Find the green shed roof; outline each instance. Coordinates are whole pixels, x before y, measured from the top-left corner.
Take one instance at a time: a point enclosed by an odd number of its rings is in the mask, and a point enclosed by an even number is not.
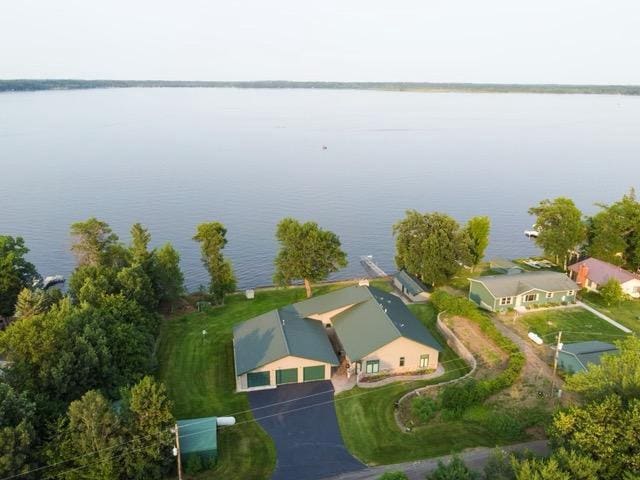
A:
[[[605,354],[618,354],[619,352],[616,346],[609,343],[598,341],[586,341],[567,344],[564,344],[560,352],[560,356],[570,356],[576,359],[585,371],[588,364],[600,365],[601,361],[601,357]]]
[[[302,318],[291,305],[280,309],[271,311],[235,326],[233,333],[236,373],[240,375],[277,360],[290,355],[316,360],[334,365],[338,365],[338,360],[320,321]]]
[[[200,418],[181,420],[177,420],[181,456],[193,453],[204,453],[217,452],[217,417],[206,417]]]
[[[420,282],[415,278],[404,270],[401,270],[394,275],[394,276],[404,287],[406,291],[412,295],[417,295],[427,291],[426,287]]]

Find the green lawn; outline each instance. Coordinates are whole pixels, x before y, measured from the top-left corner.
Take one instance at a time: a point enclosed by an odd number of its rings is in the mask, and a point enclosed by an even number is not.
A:
[[[615,306],[606,306],[598,293],[590,292],[581,296],[584,302],[589,304],[594,308],[629,328],[636,333],[640,333],[640,300],[626,300]]]
[[[558,331],[562,331],[562,339],[563,343],[597,340],[611,342],[622,338],[625,334],[619,329],[584,309],[577,307],[566,309],[554,309],[532,313],[528,313],[520,316],[518,321],[522,321],[530,330],[540,335],[547,344],[553,342]]]
[[[268,478],[275,465],[275,450],[270,438],[256,422],[241,423],[253,418],[249,410],[247,395],[234,393],[235,385],[232,345],[232,326],[267,311],[304,299],[304,288],[292,288],[284,290],[257,291],[255,300],[246,300],[243,295],[234,295],[227,298],[227,305],[204,313],[191,313],[166,320],[161,329],[158,353],[159,369],[157,377],[166,384],[173,405],[173,412],[178,420],[206,416],[234,415],[240,425],[219,430],[219,460],[215,469],[205,474],[200,478],[222,478],[226,480],[262,479]],[[322,294],[334,289],[344,287],[344,283],[314,288],[314,294]],[[208,332],[204,341],[201,334],[204,329]]]
[[[493,446],[514,441],[513,434],[508,432],[501,433],[483,419],[465,418],[458,420],[449,420],[437,419],[408,433],[400,432],[394,420],[394,403],[404,394],[418,387],[459,377],[467,371],[466,364],[447,346],[440,359],[448,371],[444,376],[429,382],[397,383],[371,390],[356,388],[338,395],[336,399],[336,407],[342,434],[346,444],[351,453],[368,464],[385,464],[408,461],[433,456],[437,456],[476,446]],[[431,304],[410,305],[412,310],[434,334],[443,346],[447,345],[439,334],[435,326],[436,314]]]

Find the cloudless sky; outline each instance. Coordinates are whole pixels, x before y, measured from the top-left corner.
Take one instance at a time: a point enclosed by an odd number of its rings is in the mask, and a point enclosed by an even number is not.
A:
[[[295,80],[544,83],[640,84],[640,0],[385,0],[70,0],[3,0],[0,6],[0,78],[172,79],[191,80]]]

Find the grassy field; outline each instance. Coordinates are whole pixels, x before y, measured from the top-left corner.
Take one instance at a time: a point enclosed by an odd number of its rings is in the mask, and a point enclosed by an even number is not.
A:
[[[590,291],[589,293],[582,295],[582,300],[589,304],[594,308],[629,328],[636,333],[640,333],[640,300],[626,300],[615,306],[606,306],[599,294]]]
[[[234,295],[227,298],[227,305],[202,313],[191,313],[167,319],[162,326],[159,343],[158,355],[159,367],[158,378],[165,383],[174,406],[172,411],[178,420],[206,416],[234,415],[240,425],[219,430],[219,460],[215,469],[204,474],[199,478],[222,478],[226,480],[255,479],[268,478],[275,465],[275,450],[269,437],[256,422],[241,423],[253,418],[249,410],[247,395],[234,393],[235,385],[232,345],[232,329],[235,324],[278,307],[286,305],[304,298],[304,288],[291,288],[284,290],[257,291],[255,300],[246,300],[243,295]],[[322,294],[345,285],[335,284],[314,288],[314,294]],[[203,329],[209,332],[203,340]]]
[[[617,328],[584,309],[577,307],[566,309],[554,309],[532,313],[528,313],[518,317],[517,321],[522,322],[532,331],[541,336],[546,343],[553,342],[558,331],[562,331],[562,339],[564,343],[597,340],[611,342],[621,338],[626,334]]]
[[[418,427],[409,433],[400,432],[394,420],[394,403],[404,394],[418,387],[459,377],[468,371],[466,365],[450,348],[446,347],[440,358],[447,370],[444,376],[430,381],[393,384],[373,390],[356,388],[338,395],[336,401],[336,408],[343,437],[350,452],[368,464],[387,464],[446,454],[471,447],[482,446],[493,446],[518,440],[511,431],[502,431],[489,421],[494,410],[490,407],[481,406],[466,416],[457,420],[434,419],[424,426]],[[434,308],[429,304],[409,306],[412,310],[434,334],[443,346],[447,345],[439,334],[435,326],[436,314]]]

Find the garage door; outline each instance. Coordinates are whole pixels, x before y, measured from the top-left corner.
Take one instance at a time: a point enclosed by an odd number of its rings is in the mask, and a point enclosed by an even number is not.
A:
[[[325,380],[325,366],[323,365],[316,366],[304,367],[303,372],[303,377],[304,381]]]
[[[293,368],[291,369],[286,369],[276,370],[276,383],[277,385],[289,383],[298,383],[298,368]]]
[[[248,388],[250,388],[270,385],[270,371],[264,372],[256,372],[247,374],[247,380]]]

